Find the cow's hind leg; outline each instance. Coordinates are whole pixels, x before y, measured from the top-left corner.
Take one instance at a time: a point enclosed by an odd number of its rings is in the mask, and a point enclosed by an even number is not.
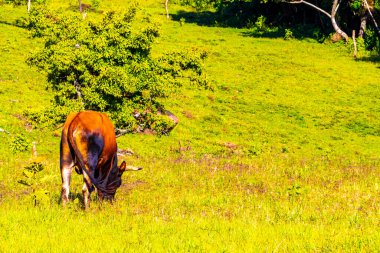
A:
[[[71,176],[74,165],[74,161],[72,151],[68,142],[67,135],[67,129],[66,124],[63,131],[62,130],[62,135],[60,145],[60,167],[62,183],[61,198],[62,204],[65,205],[69,200],[69,192]]]
[[[69,163],[71,164],[66,164],[62,166],[61,167],[62,186],[61,195],[61,199],[63,204],[65,205],[69,200],[70,183],[72,171],[74,164],[75,163]]]
[[[90,203],[90,196],[92,191],[94,191],[94,187],[92,184],[91,179],[90,179],[85,171],[83,171],[84,182],[82,190],[83,196],[84,207],[85,209],[89,207]]]

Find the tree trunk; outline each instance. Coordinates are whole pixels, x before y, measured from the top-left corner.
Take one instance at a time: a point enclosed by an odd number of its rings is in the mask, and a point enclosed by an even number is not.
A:
[[[79,10],[82,14],[82,4],[81,0],[78,0],[79,8]]]
[[[165,6],[167,19],[169,19],[169,14],[168,5],[168,1],[170,0],[165,0]]]
[[[341,30],[337,24],[335,17],[337,11],[339,7],[338,2],[338,0],[334,0],[332,8],[331,14],[328,13],[324,10],[315,5],[303,0],[298,0],[300,1],[292,1],[287,3],[294,4],[300,4],[302,3],[307,5],[323,13],[329,17],[331,19],[332,25],[337,34],[338,34],[344,38],[347,42],[349,39],[349,38],[347,34]]]
[[[334,0],[333,2],[331,14],[331,19],[332,25],[335,31],[344,38],[346,42],[349,41],[349,38],[347,34],[341,30],[337,24],[335,17],[337,11],[339,7],[338,2],[338,0]]]
[[[355,30],[353,30],[352,33],[352,37],[354,45],[354,54],[353,55],[355,59],[357,56],[357,47],[355,34]]]
[[[31,0],[28,0],[27,7],[27,11],[29,12],[31,8]]]
[[[363,38],[364,35],[366,30],[367,20],[368,16],[368,12],[366,11],[361,15],[360,20],[360,27],[358,36],[361,38]]]

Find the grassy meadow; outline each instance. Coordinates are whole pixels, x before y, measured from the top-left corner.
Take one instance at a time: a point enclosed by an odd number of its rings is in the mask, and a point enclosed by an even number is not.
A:
[[[118,158],[134,165],[145,167],[142,171],[124,174],[122,185],[113,204],[98,202],[94,193],[90,209],[84,211],[80,203],[82,177],[73,173],[71,187],[72,202],[64,208],[59,203],[61,185],[59,167],[60,126],[33,129],[23,115],[28,110],[39,110],[48,106],[53,96],[47,88],[44,74],[24,63],[29,54],[42,46],[42,40],[31,38],[27,30],[17,25],[19,19],[27,15],[26,6],[0,5],[0,252],[294,252],[380,252],[380,107],[379,64],[363,53],[355,61],[347,46],[306,40],[285,40],[281,38],[255,38],[249,29],[242,29],[201,26],[194,23],[166,19],[163,1],[150,0],[140,4],[141,12],[151,16],[161,23],[161,34],[153,49],[155,56],[173,50],[196,48],[206,51],[205,69],[214,91],[185,87],[166,101],[167,108],[179,118],[180,122],[169,136],[130,134],[118,138],[119,149],[133,149],[135,155]],[[48,203],[33,206],[33,188],[17,183],[23,176],[24,167],[37,159],[44,167],[36,188],[47,192]],[[73,12],[76,1],[60,1],[50,0],[48,4],[51,8],[63,8]],[[125,7],[122,1],[103,0],[98,10]],[[169,6],[171,15],[195,10],[174,4]],[[26,151],[18,152],[13,149],[18,141],[26,145]],[[32,142],[37,142],[38,159],[32,157]],[[88,16],[101,14],[89,12]]]

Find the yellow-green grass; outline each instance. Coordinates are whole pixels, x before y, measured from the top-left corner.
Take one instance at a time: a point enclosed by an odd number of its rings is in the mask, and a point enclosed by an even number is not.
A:
[[[141,171],[124,175],[115,204],[99,203],[94,196],[89,210],[83,211],[80,204],[81,176],[73,175],[71,204],[64,208],[59,205],[60,182],[59,167],[59,129],[31,129],[21,117],[25,110],[37,110],[48,106],[52,95],[46,88],[44,74],[24,64],[29,52],[42,46],[41,40],[31,39],[25,29],[15,26],[15,21],[26,13],[25,7],[0,6],[0,127],[11,133],[0,132],[0,252],[90,252],[94,251],[125,252],[266,252],[376,252],[380,247],[380,169],[379,165],[380,135],[378,64],[370,62],[353,60],[348,50],[340,46],[302,41],[249,37],[249,31],[230,28],[206,27],[166,20],[163,3],[148,1],[141,5],[143,11],[161,21],[162,33],[154,48],[155,56],[171,50],[182,50],[194,47],[208,51],[204,69],[216,89],[208,91],[185,87],[166,102],[167,108],[179,117],[180,123],[169,136],[158,136],[134,134],[118,138],[119,148],[132,148],[136,155],[124,158],[131,163],[145,168]],[[15,153],[9,147],[16,134],[23,134],[29,142],[36,141],[39,159],[45,167],[40,187],[48,191],[51,205],[34,207],[31,198],[32,190],[16,182],[22,178],[23,167],[33,161],[30,151]],[[74,6],[76,2],[60,2],[50,1],[51,8]],[[183,7],[171,6],[172,14]],[[100,8],[107,8],[109,1],[103,1]]]

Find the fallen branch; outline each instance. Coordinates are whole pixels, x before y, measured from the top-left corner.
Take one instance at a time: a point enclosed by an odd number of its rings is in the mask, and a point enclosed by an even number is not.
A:
[[[116,138],[120,137],[121,136],[132,132],[131,130],[123,129],[116,128],[116,130],[115,128]]]
[[[0,132],[4,132],[8,134],[9,134],[11,133],[2,128],[0,128]]]

